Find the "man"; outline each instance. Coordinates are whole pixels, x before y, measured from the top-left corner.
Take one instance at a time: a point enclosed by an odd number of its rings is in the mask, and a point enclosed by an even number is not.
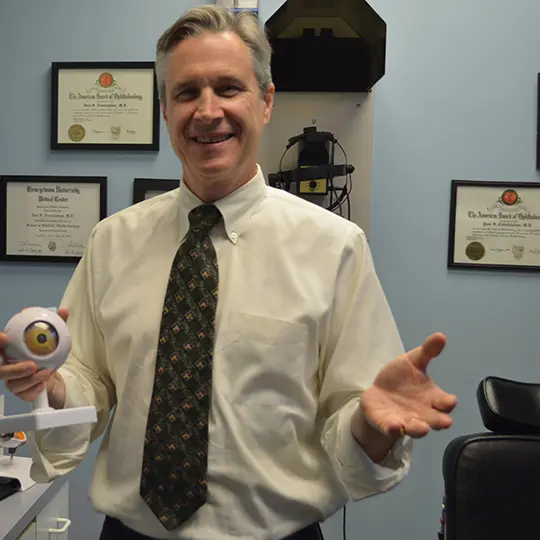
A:
[[[68,362],[56,373],[37,372],[33,363],[0,366],[0,376],[15,395],[32,401],[44,387],[54,408],[96,405],[99,420],[94,426],[75,426],[36,433],[32,477],[41,482],[70,472],[84,459],[90,443],[105,432],[90,491],[93,507],[107,515],[101,539],[179,538],[197,540],[318,539],[318,524],[352,499],[356,500],[391,488],[404,478],[410,463],[411,438],[449,427],[456,398],[437,387],[426,374],[428,362],[442,351],[446,337],[436,333],[419,347],[404,355],[397,330],[374,270],[365,236],[356,225],[290,194],[267,187],[256,158],[263,127],[270,121],[274,92],[270,71],[270,48],[258,21],[249,14],[236,15],[213,5],[190,10],[159,39],[157,69],[162,109],[173,147],[183,165],[181,188],[120,211],[97,225],[66,292],[60,312],[67,320],[74,340]]]

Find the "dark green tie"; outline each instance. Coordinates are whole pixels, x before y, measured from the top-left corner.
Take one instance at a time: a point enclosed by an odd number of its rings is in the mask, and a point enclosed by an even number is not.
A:
[[[175,529],[188,519],[206,502],[207,483],[208,421],[212,383],[212,358],[214,343],[214,327],[218,290],[218,267],[216,253],[208,232],[222,216],[214,205],[202,205],[189,213],[190,229],[173,262],[164,303],[157,354],[154,383],[147,423],[140,490],[142,497],[167,530]]]

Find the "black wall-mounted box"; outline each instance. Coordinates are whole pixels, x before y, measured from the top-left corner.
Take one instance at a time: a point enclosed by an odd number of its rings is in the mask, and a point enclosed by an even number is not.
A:
[[[299,92],[368,92],[385,73],[386,45],[386,22],[363,0],[288,0],[266,21],[266,30],[273,49],[272,70],[276,91]]]

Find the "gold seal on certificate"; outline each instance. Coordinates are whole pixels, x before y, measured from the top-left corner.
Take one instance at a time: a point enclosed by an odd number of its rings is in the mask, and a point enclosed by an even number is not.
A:
[[[540,184],[525,182],[500,182],[453,180],[451,188],[448,258],[448,267],[540,271]]]
[[[83,126],[79,124],[73,124],[73,125],[69,127],[68,134],[69,139],[74,142],[79,142],[83,140],[86,134],[85,130]]]
[[[482,243],[474,241],[467,245],[465,252],[468,258],[474,261],[480,260],[485,254],[485,249]]]
[[[77,262],[82,256],[86,248],[87,241],[94,226],[106,216],[106,177],[53,177],[31,176],[0,176],[0,199],[2,203],[2,218],[0,222],[0,260],[52,262]]]
[[[52,63],[51,150],[159,150],[159,104],[154,62],[78,62]]]

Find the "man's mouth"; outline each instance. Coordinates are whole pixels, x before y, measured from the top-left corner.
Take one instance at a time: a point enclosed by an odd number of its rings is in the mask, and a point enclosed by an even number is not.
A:
[[[215,144],[219,143],[224,142],[235,136],[231,133],[226,135],[206,136],[194,137],[195,141],[201,144]]]

